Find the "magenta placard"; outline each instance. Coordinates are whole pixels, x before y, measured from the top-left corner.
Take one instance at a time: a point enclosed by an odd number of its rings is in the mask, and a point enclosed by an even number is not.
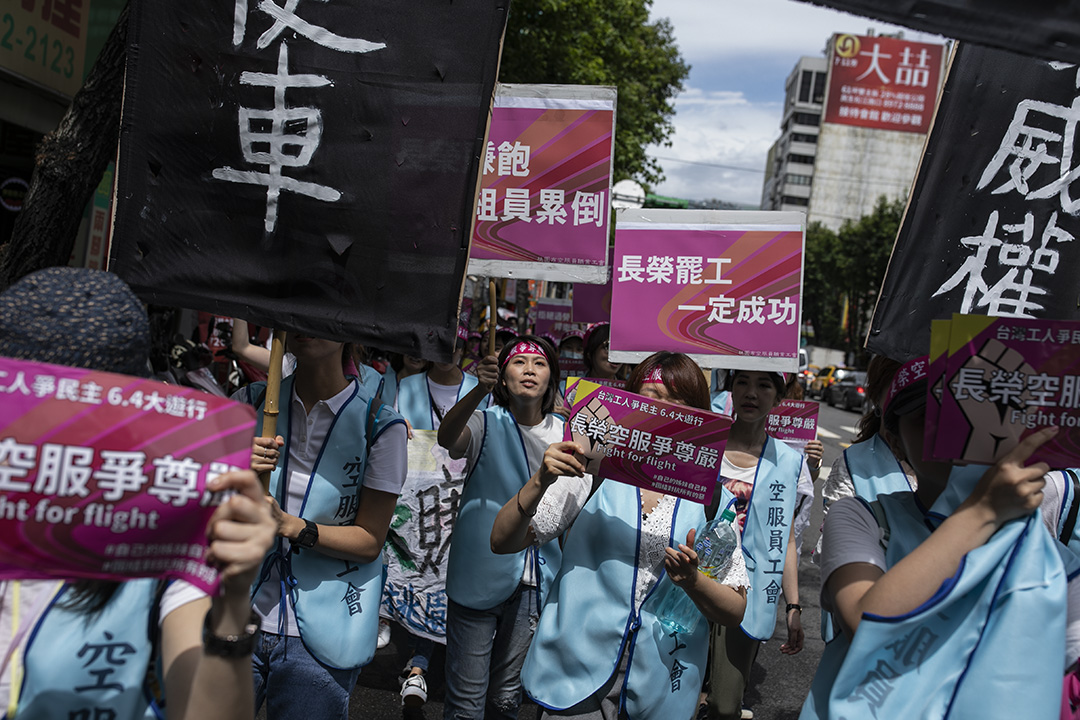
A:
[[[560,339],[565,332],[578,327],[571,320],[571,307],[565,300],[557,301],[546,299],[538,299],[531,311],[534,321],[534,334],[541,335],[548,333]]]
[[[613,289],[612,276],[610,268],[614,267],[614,247],[609,250],[609,270],[607,283],[602,284],[574,283],[573,290],[572,319],[576,322],[589,323],[610,322]]]
[[[995,463],[1025,437],[1044,427],[1059,426],[1062,432],[1037,450],[1029,462],[1044,461],[1055,469],[1080,466],[1080,322],[1018,318],[992,318],[984,316],[954,315],[950,327],[951,337],[938,423],[938,440],[933,451],[936,459],[985,464]]]
[[[251,407],[191,389],[138,378],[67,367],[0,358],[0,505],[0,579],[178,577],[210,592],[217,586],[217,572],[202,563],[206,548],[205,526],[219,499],[204,489],[209,478],[230,470],[249,467],[255,415]]]
[[[493,109],[469,259],[501,261],[603,266],[606,260],[609,217],[614,110],[614,90],[607,88],[597,88],[601,98],[530,97],[497,95]]]
[[[815,401],[784,400],[769,414],[767,419],[766,430],[769,435],[788,444],[801,451],[808,441],[816,438],[819,409],[819,403]]]
[[[664,350],[686,353],[714,367],[746,367],[749,359],[759,369],[796,370],[799,342],[803,233],[800,225],[702,225],[620,222],[616,232],[611,342],[613,352],[644,354]]]
[[[598,385],[587,380],[581,380],[567,390],[575,396],[563,438],[577,442],[586,449],[586,472],[600,478],[613,480],[706,504],[711,502],[731,424],[730,417],[651,399],[626,391]]]

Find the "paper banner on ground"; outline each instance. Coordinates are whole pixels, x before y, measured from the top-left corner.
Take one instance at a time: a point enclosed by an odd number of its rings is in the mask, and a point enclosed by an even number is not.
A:
[[[586,472],[598,478],[609,479],[706,504],[712,500],[731,423],[730,417],[651,399],[623,390],[605,387],[587,380],[580,380],[567,390],[575,396],[563,439],[578,442],[586,451]]]
[[[1026,437],[1039,429],[1055,424],[1062,431],[1033,455],[1031,462],[1045,461],[1052,467],[1074,467],[1080,464],[1080,322],[954,315],[950,326],[951,336],[934,452],[935,459],[987,464],[997,461]]]
[[[181,578],[209,592],[217,586],[217,573],[202,562],[207,545],[205,526],[220,499],[205,491],[207,480],[230,470],[249,467],[255,415],[251,407],[191,389],[127,376],[0,357],[0,390],[5,398],[0,407],[0,579],[39,578],[120,580],[133,577]]]
[[[798,358],[804,237],[803,213],[631,209],[618,211],[616,233],[610,357],[613,362],[639,362],[657,350],[687,353],[702,367],[797,372]]]
[[[953,313],[1079,320],[1080,275],[1070,270],[1080,265],[1080,224],[1074,214],[1080,210],[1079,156],[1073,149],[1078,92],[1076,67],[961,43],[952,62],[934,123],[891,258],[867,339],[868,350],[903,362],[929,353],[931,320],[949,318]]]
[[[606,283],[600,285],[583,283],[575,283],[573,289],[572,320],[578,323],[588,323],[611,322],[611,307],[613,287],[612,282],[612,268],[614,264],[614,248],[610,248],[609,253],[609,265]]]
[[[446,602],[445,579],[447,561],[454,522],[458,511],[466,463],[466,459],[453,460],[437,441],[437,431],[414,430],[408,445],[408,472],[388,533],[384,556],[387,562],[387,573],[380,611],[381,616],[393,619],[414,635],[445,644]]]
[[[555,281],[603,283],[605,279],[610,216],[611,180],[616,98],[616,88],[599,86],[499,84],[497,90],[488,137],[468,270],[473,274]]]
[[[766,430],[769,435],[784,442],[802,453],[807,442],[816,438],[817,434],[817,423],[819,411],[819,403],[815,401],[784,400],[768,414]]]
[[[501,0],[284,2],[233,2],[142,0],[131,5],[114,239],[109,268],[126,280],[143,300],[242,318],[263,325],[446,361],[451,358],[476,198],[476,187],[508,4]]]

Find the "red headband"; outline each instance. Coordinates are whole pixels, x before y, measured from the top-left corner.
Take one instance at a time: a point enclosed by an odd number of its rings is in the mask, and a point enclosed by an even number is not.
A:
[[[885,399],[882,409],[883,414],[897,396],[904,390],[919,381],[927,379],[928,364],[928,356],[922,356],[913,359],[902,365],[895,375]]]
[[[505,367],[510,360],[516,356],[526,354],[539,355],[546,358],[546,354],[536,343],[529,341],[519,341],[513,347],[507,355],[501,366]]]
[[[657,364],[642,382],[642,384],[664,384],[662,373],[662,368]]]

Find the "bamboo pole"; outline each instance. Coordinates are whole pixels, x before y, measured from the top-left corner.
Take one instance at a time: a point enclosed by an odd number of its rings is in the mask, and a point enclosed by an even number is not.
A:
[[[282,370],[286,332],[275,328],[272,335],[271,354],[266,389],[261,436],[273,438],[277,436],[277,421],[279,413],[279,405]],[[270,472],[262,472],[259,477],[265,491],[269,493]]]
[[[489,315],[488,338],[488,355],[495,355],[497,316],[497,296],[496,287],[494,279],[489,279]]]

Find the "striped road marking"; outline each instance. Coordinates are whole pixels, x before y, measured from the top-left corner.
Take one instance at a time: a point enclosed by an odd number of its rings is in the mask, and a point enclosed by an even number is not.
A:
[[[818,428],[818,435],[825,438],[832,439],[839,439],[841,436],[819,425]]]

